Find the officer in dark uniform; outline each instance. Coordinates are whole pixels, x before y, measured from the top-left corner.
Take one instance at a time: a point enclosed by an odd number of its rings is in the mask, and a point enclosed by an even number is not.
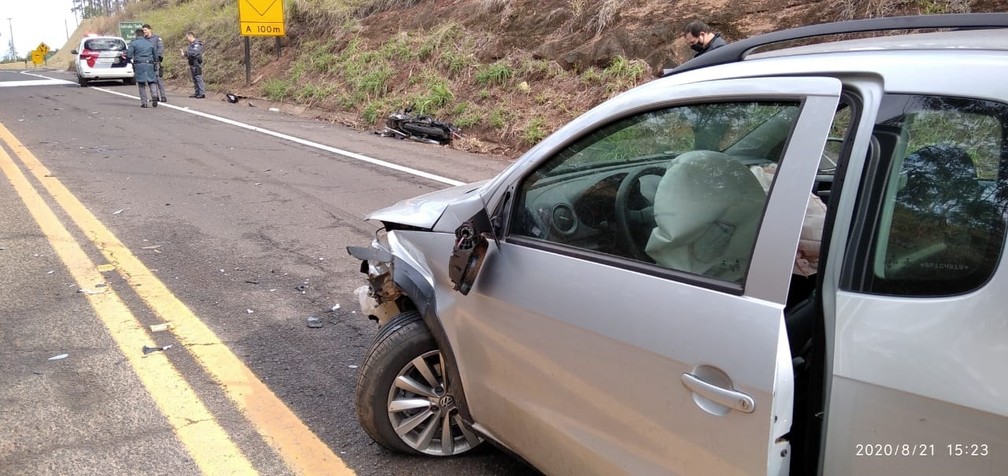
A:
[[[194,84],[195,91],[191,98],[205,98],[205,84],[202,76],[203,54],[204,48],[202,42],[198,39],[192,31],[186,32],[186,37],[189,42],[189,47],[180,50],[182,57],[187,59]]]
[[[156,48],[152,42],[145,38],[143,29],[136,29],[135,37],[127,48],[127,57],[132,63],[141,101],[141,107],[147,108],[149,103],[156,107],[160,97],[155,69],[156,59]],[[150,90],[150,95],[148,98],[148,86]]]
[[[155,64],[156,68],[158,88],[160,93],[160,102],[167,102],[166,94],[166,90],[163,79],[163,69],[164,45],[160,36],[152,33],[152,29],[150,24],[143,24],[144,37],[154,44],[156,51],[156,57],[157,63]]]

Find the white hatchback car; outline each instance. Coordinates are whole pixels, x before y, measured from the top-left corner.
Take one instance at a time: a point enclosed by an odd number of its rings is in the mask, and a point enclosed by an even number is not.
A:
[[[122,80],[126,85],[135,84],[133,66],[126,58],[127,43],[122,37],[89,35],[82,38],[78,48],[70,52],[76,56],[75,66],[78,82],[81,87],[86,87],[90,81],[99,80]]]
[[[557,131],[488,182],[456,187],[406,201],[370,215],[385,227],[371,247],[351,248],[370,281],[359,292],[365,312],[383,325],[365,357],[357,382],[357,415],[368,435],[389,449],[438,456],[461,454],[488,440],[507,449],[547,474],[650,475],[1001,475],[1008,474],[1008,261],[1004,259],[1008,213],[1008,13],[884,18],[804,27],[740,41],[704,54],[660,78],[603,103]],[[895,29],[938,31],[837,41],[759,52],[755,48],[813,37]]]

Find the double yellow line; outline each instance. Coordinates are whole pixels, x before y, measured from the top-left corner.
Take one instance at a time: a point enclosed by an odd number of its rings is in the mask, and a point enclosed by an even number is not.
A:
[[[142,301],[162,320],[171,323],[171,331],[258,432],[295,474],[354,474],[280,399],[247,368],[187,306],[183,303],[66,188],[7,128],[0,124],[0,138],[112,266],[116,269]],[[153,341],[146,330],[110,286],[103,291],[87,295],[88,300],[191,456],[204,474],[256,474],[256,470],[163,352],[143,356],[139,349]],[[99,270],[8,153],[0,146],[0,167],[81,289],[90,289],[104,280]]]

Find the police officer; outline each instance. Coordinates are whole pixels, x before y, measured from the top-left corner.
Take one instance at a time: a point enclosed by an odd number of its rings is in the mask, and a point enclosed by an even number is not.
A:
[[[187,59],[192,77],[195,90],[194,94],[188,97],[201,99],[205,97],[205,84],[202,75],[203,53],[204,48],[202,42],[196,38],[194,32],[190,31],[186,33],[186,38],[189,42],[189,47],[180,50],[182,57]]]
[[[163,42],[160,36],[152,33],[152,29],[150,24],[143,24],[142,28],[144,32],[144,37],[154,44],[156,51],[156,57],[157,63],[155,64],[156,68],[158,88],[160,92],[160,102],[167,102],[166,94],[166,90],[163,79],[163,65],[164,47]]]
[[[153,43],[144,37],[144,31],[142,28],[135,31],[135,37],[128,47],[127,52],[127,58],[132,61],[135,75],[135,80],[138,86],[142,107],[146,108],[150,102],[156,108],[160,97],[155,69],[156,59],[156,48]],[[148,86],[151,90],[148,98]]]

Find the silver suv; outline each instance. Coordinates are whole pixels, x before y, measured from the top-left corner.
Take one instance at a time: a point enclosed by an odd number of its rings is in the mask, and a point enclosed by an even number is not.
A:
[[[532,148],[505,171],[487,182],[438,191],[371,214],[384,225],[371,247],[349,248],[369,277],[358,293],[365,311],[383,326],[366,354],[356,386],[360,424],[375,441],[393,450],[442,456],[462,454],[486,440],[503,447],[547,474],[973,474],[1002,475],[1008,468],[1008,265],[1003,259],[1008,201],[1008,14],[893,17],[811,26],[756,37],[720,48],[592,109]],[[902,29],[914,33],[813,44],[767,51],[765,46],[804,38]]]

